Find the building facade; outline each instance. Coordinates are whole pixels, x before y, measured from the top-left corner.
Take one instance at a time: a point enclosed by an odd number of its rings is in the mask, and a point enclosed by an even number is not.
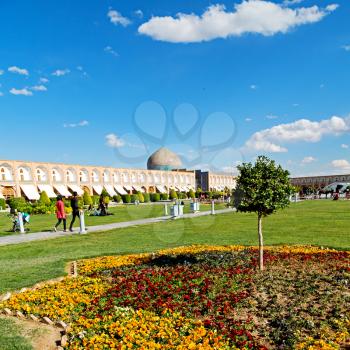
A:
[[[74,190],[81,196],[85,190],[90,194],[100,195],[104,188],[112,196],[118,194],[124,194],[136,192],[157,192],[164,193],[172,189],[179,191],[196,190],[196,172],[191,170],[173,170],[169,171],[138,169],[128,169],[94,166],[73,165],[69,164],[0,160],[0,197],[6,198],[23,196],[30,200],[37,200],[40,196],[40,192],[45,191],[49,197],[53,198],[60,194],[68,198]],[[208,173],[208,186],[212,189],[222,190],[226,187],[232,189],[235,185],[235,179],[231,175],[214,174]]]
[[[303,188],[310,188],[321,189],[333,183],[340,182],[350,182],[350,174],[346,174],[342,175],[335,175],[319,176],[315,176],[301,177],[291,178],[291,182],[293,186],[297,186]]]

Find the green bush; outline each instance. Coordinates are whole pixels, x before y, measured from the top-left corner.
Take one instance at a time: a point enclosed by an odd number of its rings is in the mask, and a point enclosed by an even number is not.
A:
[[[99,202],[99,196],[97,195],[93,195],[92,197],[91,195],[92,202],[93,200],[93,205],[97,205]]]
[[[143,194],[144,200],[145,203],[150,202],[150,194],[149,193],[145,193]]]
[[[194,192],[191,188],[187,194],[188,197],[192,199],[194,199],[196,196],[195,192]]]
[[[129,204],[127,203],[131,203],[131,196],[128,194],[122,196],[123,200],[123,202]]]
[[[156,202],[160,201],[160,194],[158,193],[151,193],[151,200],[152,202]]]
[[[23,207],[23,206],[27,205],[27,204],[26,200],[22,197],[18,197],[20,198],[10,198],[8,201],[8,205],[9,205],[11,209],[15,210],[19,210],[19,207]]]
[[[134,203],[139,200],[139,198],[138,194],[132,194],[131,197],[131,203]]]
[[[162,200],[168,200],[169,199],[169,195],[166,193],[161,193],[160,198]]]
[[[182,192],[177,192],[178,199],[187,199],[187,197],[186,193]]]
[[[169,198],[172,200],[177,199],[178,199],[178,196],[175,190],[172,189],[170,192]]]
[[[143,193],[142,192],[138,192],[137,194],[139,198],[140,203],[144,203],[145,202]]]
[[[44,206],[49,206],[51,205],[51,201],[46,192],[47,191],[42,191],[44,192],[41,192],[40,196],[39,203]]]
[[[93,204],[92,198],[91,198],[90,194],[86,191],[84,191],[83,198],[84,205],[88,205],[89,206]]]
[[[119,195],[114,195],[113,198],[114,202],[119,203],[123,202],[123,200],[121,196]]]
[[[6,203],[5,199],[1,198],[0,199],[0,208],[1,206],[4,211],[6,207]]]
[[[104,197],[109,197],[109,195],[107,191],[105,191],[107,190],[103,188],[102,193],[101,191],[101,196]]]

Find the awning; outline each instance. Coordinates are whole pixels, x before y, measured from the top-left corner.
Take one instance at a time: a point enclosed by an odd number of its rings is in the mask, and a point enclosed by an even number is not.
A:
[[[112,197],[116,195],[117,194],[114,190],[112,185],[106,185],[104,186],[109,195],[110,196]]]
[[[68,186],[73,192],[77,192],[78,196],[82,196],[84,193],[84,192],[78,185],[70,184]]]
[[[146,191],[140,186],[133,186],[133,187],[136,192],[140,192],[143,193]]]
[[[133,190],[134,189],[130,186],[126,185],[122,186],[126,189],[125,190],[129,192]]]
[[[161,193],[168,193],[168,191],[163,187],[165,186],[160,185],[156,185],[157,190]]]
[[[24,193],[26,197],[30,200],[39,200],[40,198],[39,192],[38,191],[36,187],[37,186],[31,185],[22,185],[20,186]]]
[[[3,191],[2,187],[0,185],[0,198],[4,198],[3,194],[2,190]]]
[[[56,195],[52,186],[50,185],[38,185],[39,190],[40,192],[44,192],[45,191],[49,198],[56,198]]]
[[[99,195],[101,195],[102,191],[103,191],[103,187],[100,185],[93,185],[93,188],[95,192]]]
[[[62,185],[54,185],[54,187],[58,192],[58,193],[64,197],[70,197],[72,195],[69,191],[67,187],[68,186]]]
[[[122,195],[126,195],[127,193],[122,186],[118,185],[115,185],[114,187],[118,194]]]

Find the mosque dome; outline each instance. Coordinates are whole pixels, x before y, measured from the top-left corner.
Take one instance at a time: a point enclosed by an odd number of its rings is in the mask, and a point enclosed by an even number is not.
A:
[[[147,168],[150,170],[168,170],[179,169],[182,167],[182,163],[180,157],[175,153],[166,148],[162,147],[152,154],[149,158],[147,164]]]

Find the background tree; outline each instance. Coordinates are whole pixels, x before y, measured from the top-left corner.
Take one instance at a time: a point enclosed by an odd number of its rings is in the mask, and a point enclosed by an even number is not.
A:
[[[46,206],[50,206],[51,205],[51,201],[48,196],[46,192],[47,191],[43,191],[40,193],[40,197],[39,202],[44,205]]]
[[[279,209],[287,207],[290,203],[289,196],[296,191],[290,183],[288,171],[283,169],[280,165],[277,166],[274,161],[264,156],[259,156],[254,165],[251,163],[244,163],[237,167],[240,173],[237,179],[237,187],[236,191],[239,202],[237,206],[238,210],[244,212],[256,212],[258,216],[259,257],[259,266],[262,271],[264,267],[263,258],[263,245],[262,218],[275,212]]]
[[[91,198],[90,194],[86,191],[84,191],[83,198],[84,205],[88,205],[89,206],[93,204],[92,198]]]

